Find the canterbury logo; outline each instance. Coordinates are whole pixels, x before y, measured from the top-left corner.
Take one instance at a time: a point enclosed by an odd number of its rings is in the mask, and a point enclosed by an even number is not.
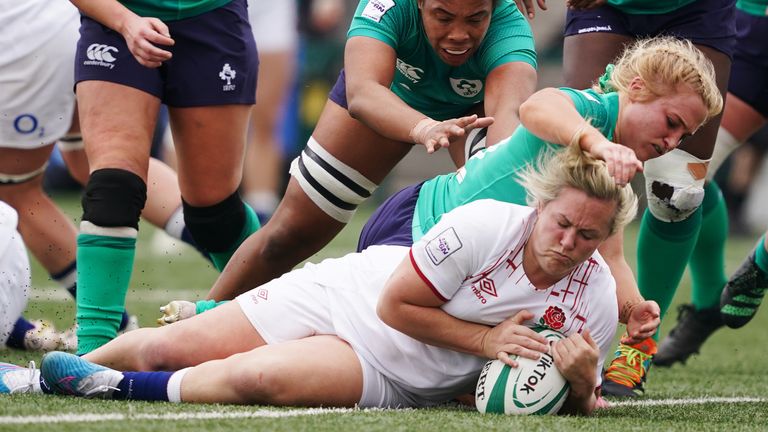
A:
[[[118,49],[112,46],[107,45],[103,44],[94,43],[89,46],[86,54],[89,60],[103,62],[114,62],[116,59],[112,53],[117,53]]]

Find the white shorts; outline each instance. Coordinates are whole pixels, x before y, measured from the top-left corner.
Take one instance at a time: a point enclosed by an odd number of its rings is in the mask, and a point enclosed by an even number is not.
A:
[[[35,35],[34,37],[47,38],[46,42],[38,45],[37,42],[20,41],[12,47],[15,55],[22,49],[28,49],[21,56],[0,55],[0,88],[3,92],[0,96],[0,147],[24,149],[35,149],[54,142],[66,134],[69,129],[75,104],[74,83],[74,63],[76,44],[79,37],[79,14],[75,8],[70,6],[58,19],[67,21],[51,34]],[[6,24],[2,31],[9,34],[25,34],[24,27],[30,25],[24,20],[17,20]]]
[[[30,265],[25,246],[18,231],[7,233],[11,229],[5,226],[0,226],[0,237],[6,237],[8,244],[0,244],[0,346],[4,346],[16,322],[26,308],[31,282]]]
[[[253,326],[268,344],[272,344],[319,335],[336,335],[345,340],[343,336],[337,333],[332,316],[329,298],[333,289],[318,283],[314,273],[305,267],[294,271],[237,297],[236,301]],[[375,368],[358,353],[356,353],[363,369],[363,391],[358,406],[363,407],[380,407],[393,408],[423,406],[424,402],[388,378]]]
[[[248,15],[259,53],[269,53],[290,51],[296,48],[298,40],[296,0],[279,0],[275,1],[261,0],[248,0]]]

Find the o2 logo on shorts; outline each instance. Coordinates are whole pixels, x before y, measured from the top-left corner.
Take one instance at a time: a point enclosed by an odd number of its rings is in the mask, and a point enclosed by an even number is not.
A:
[[[361,16],[372,20],[378,23],[386,12],[390,9],[395,6],[394,0],[369,0],[361,15]]]
[[[473,97],[479,94],[483,88],[483,84],[481,80],[476,80],[460,78],[449,78],[451,86],[455,93],[459,95],[464,97],[469,98]]]
[[[38,137],[43,137],[45,133],[44,127],[38,127],[39,125],[38,119],[32,114],[21,114],[14,119],[13,123],[15,131],[20,134],[24,135],[37,134]]]

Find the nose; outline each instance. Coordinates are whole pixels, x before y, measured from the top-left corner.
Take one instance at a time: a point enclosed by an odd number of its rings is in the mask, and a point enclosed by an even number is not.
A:
[[[464,42],[470,38],[469,33],[464,25],[460,23],[454,23],[450,28],[448,34],[448,39],[454,42]]]
[[[564,250],[571,250],[575,247],[576,237],[576,230],[572,228],[564,231],[561,238],[560,243]]]
[[[665,138],[664,141],[665,152],[668,152],[674,149],[681,144],[684,135],[681,131],[680,133],[674,133]]]

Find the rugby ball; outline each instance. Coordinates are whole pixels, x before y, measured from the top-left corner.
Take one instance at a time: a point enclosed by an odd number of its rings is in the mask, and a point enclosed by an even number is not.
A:
[[[513,356],[514,360],[520,365],[516,368],[512,368],[498,360],[492,360],[486,363],[482,370],[476,387],[475,398],[477,410],[483,413],[498,413],[520,415],[536,414],[540,415],[557,413],[562,406],[568,396],[570,385],[555,366],[553,356],[548,352],[536,360]],[[562,334],[553,330],[545,328],[535,328],[536,331],[543,335],[550,341],[556,341],[565,338]]]

